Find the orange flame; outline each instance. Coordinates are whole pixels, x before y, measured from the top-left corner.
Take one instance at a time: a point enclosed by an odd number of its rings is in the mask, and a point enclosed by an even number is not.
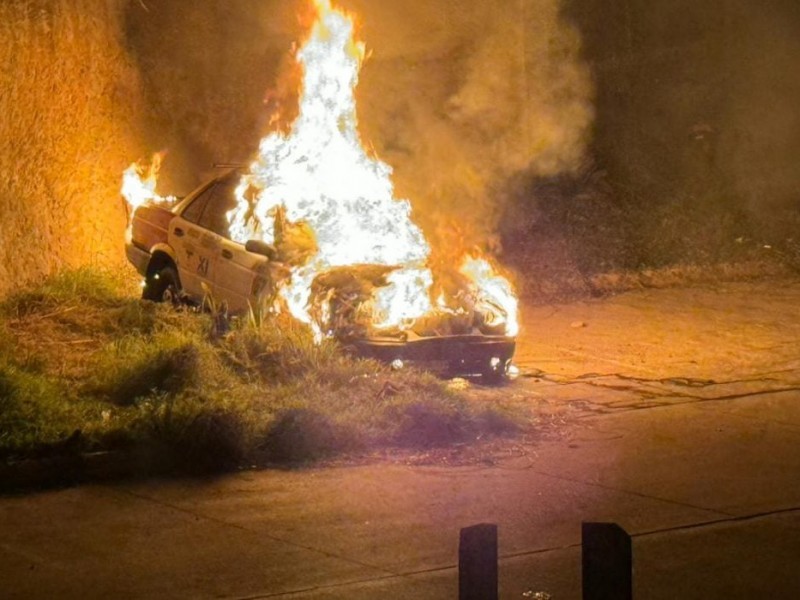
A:
[[[459,271],[468,278],[474,287],[476,302],[476,309],[488,319],[490,326],[504,326],[504,333],[508,336],[516,336],[519,330],[518,317],[518,302],[510,282],[504,277],[499,275],[487,259],[476,257],[466,257]]]
[[[142,161],[130,165],[123,173],[123,178],[121,190],[121,194],[133,211],[142,205],[156,203],[170,203],[174,201],[174,197],[162,197],[156,193],[157,178],[163,158],[163,153],[155,153],[149,163]]]
[[[353,20],[343,12],[333,8],[329,0],[313,0],[318,16],[296,58],[304,69],[298,116],[288,133],[274,132],[262,140],[258,155],[238,189],[238,207],[228,215],[233,239],[243,242],[255,237],[274,243],[276,213],[281,206],[290,221],[308,223],[316,236],[318,251],[310,262],[294,269],[291,283],[282,292],[294,317],[313,325],[308,304],[313,277],[331,267],[361,264],[397,266],[387,277],[388,284],[376,291],[372,321],[375,328],[409,328],[415,320],[436,310],[430,298],[433,276],[427,265],[430,249],[421,230],[412,220],[410,202],[394,198],[390,166],[366,153],[358,133],[354,91],[365,52],[364,44],[353,39]],[[516,334],[516,300],[509,283],[492,270],[488,262],[471,259],[464,273],[472,281],[485,309],[490,301],[506,322],[508,335]],[[247,190],[257,189],[255,196],[244,197]]]
[[[164,153],[155,153],[149,162],[143,161],[131,164],[123,173],[122,185],[120,192],[128,207],[128,222],[126,230],[126,241],[131,242],[133,216],[138,207],[154,204],[172,204],[177,199],[173,196],[162,197],[156,193],[157,179]]]
[[[328,0],[315,0],[318,17],[297,57],[303,67],[303,83],[299,114],[287,135],[276,131],[262,140],[258,156],[238,190],[239,206],[229,215],[232,237],[241,242],[257,237],[273,243],[275,212],[283,206],[290,221],[308,223],[314,231],[319,251],[308,264],[295,269],[291,283],[282,293],[292,313],[300,320],[311,324],[308,303],[312,281],[317,274],[331,267],[359,264],[372,264],[403,267],[388,275],[389,285],[377,292],[374,322],[377,327],[397,327],[432,310],[427,292],[433,279],[425,264],[430,251],[421,230],[410,220],[411,208],[408,200],[394,200],[388,165],[367,155],[359,139],[354,91],[365,52],[364,44],[353,40],[353,22],[347,15],[332,8]],[[245,200],[244,191],[249,188],[259,190],[254,200]],[[248,221],[245,216],[253,214],[255,219]]]
[[[420,228],[413,222],[410,201],[394,198],[390,166],[367,153],[358,134],[355,92],[366,46],[353,38],[353,20],[345,13],[332,7],[330,0],[312,0],[317,16],[296,58],[303,72],[298,115],[287,131],[275,131],[262,139],[257,157],[243,176],[236,191],[237,205],[228,215],[231,238],[241,243],[256,238],[274,244],[286,224],[306,224],[315,237],[315,252],[302,264],[293,266],[291,279],[280,292],[293,317],[313,326],[318,335],[325,333],[312,317],[309,302],[312,284],[316,276],[331,268],[356,265],[381,265],[393,268],[385,277],[387,285],[378,288],[373,297],[371,323],[374,329],[409,329],[419,318],[437,314],[464,315],[470,310],[481,313],[484,325],[509,337],[518,333],[517,302],[511,283],[498,273],[486,258],[466,256],[457,275],[467,289],[443,291],[435,304],[431,298],[434,276],[429,266],[430,248]],[[170,201],[155,194],[155,184],[161,156],[156,154],[150,166],[133,165],[124,173],[122,193],[134,209],[146,203]],[[330,315],[331,307],[318,306],[317,315]],[[462,299],[464,293],[471,297],[466,307]]]

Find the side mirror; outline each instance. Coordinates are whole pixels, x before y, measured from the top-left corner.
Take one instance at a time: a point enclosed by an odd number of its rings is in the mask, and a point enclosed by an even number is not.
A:
[[[275,260],[277,252],[274,246],[262,240],[248,240],[245,245],[245,251],[266,256],[269,260]]]

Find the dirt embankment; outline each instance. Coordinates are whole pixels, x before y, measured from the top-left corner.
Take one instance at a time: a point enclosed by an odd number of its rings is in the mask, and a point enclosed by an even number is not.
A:
[[[86,264],[122,265],[125,216],[123,205],[118,200],[119,174],[130,161],[141,153],[135,120],[141,112],[138,76],[126,53],[122,36],[123,0],[4,0],[0,5],[0,157],[0,294],[62,268]]]

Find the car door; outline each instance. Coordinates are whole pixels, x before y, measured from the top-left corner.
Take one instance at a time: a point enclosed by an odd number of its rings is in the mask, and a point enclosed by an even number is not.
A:
[[[170,223],[168,234],[168,243],[175,253],[176,263],[183,291],[194,301],[201,302],[205,294],[203,285],[212,286],[213,264],[219,253],[219,242],[212,233],[203,229],[200,221],[218,185],[218,181],[213,181],[199,191]]]
[[[221,252],[219,266],[216,272],[215,283],[215,295],[227,299],[230,310],[236,312],[246,311],[249,306],[254,305],[261,292],[266,290],[270,283],[269,274],[269,260],[264,256],[246,251],[244,246],[225,238],[221,243]]]
[[[218,253],[214,266],[212,279],[213,283],[212,288],[215,300],[226,302],[231,312],[244,312],[267,283],[268,259],[264,256],[246,251],[243,245],[230,239],[227,213],[235,207],[236,201],[234,193],[239,181],[238,176],[234,173],[219,182],[204,211],[200,223],[206,229],[217,235]]]

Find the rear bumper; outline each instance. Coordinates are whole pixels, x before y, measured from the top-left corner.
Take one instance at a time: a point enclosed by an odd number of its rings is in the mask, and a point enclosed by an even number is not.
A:
[[[403,340],[392,338],[370,338],[352,342],[353,349],[359,357],[370,358],[389,363],[400,361],[450,375],[493,375],[504,374],[510,363],[515,350],[515,338],[500,336],[469,335],[439,336]]]
[[[126,255],[130,263],[133,264],[136,269],[142,276],[146,276],[148,264],[151,258],[151,254],[139,248],[131,243],[126,243]]]

